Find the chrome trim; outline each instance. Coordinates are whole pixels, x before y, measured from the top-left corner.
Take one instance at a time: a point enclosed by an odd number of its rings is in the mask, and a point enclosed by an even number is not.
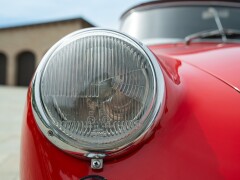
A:
[[[163,44],[175,44],[183,42],[183,39],[171,38],[149,38],[141,40],[142,43],[148,46],[148,45]]]
[[[102,156],[102,157],[106,156],[106,158],[121,154],[138,144],[153,133],[153,129],[159,121],[159,117],[162,115],[164,106],[165,98],[165,83],[162,71],[155,57],[147,47],[140,42],[133,38],[125,34],[112,30],[97,28],[90,28],[88,29],[76,31],[70,34],[63,38],[54,45],[45,55],[40,63],[34,76],[31,88],[32,88],[32,97],[31,95],[32,107],[33,113],[36,120],[37,124],[47,139],[54,144],[54,145],[68,153],[81,157],[85,157],[87,159],[92,158],[88,155],[94,154],[98,154]],[[150,107],[151,113],[148,114],[148,116],[151,120],[147,127],[143,131],[140,136],[137,137],[132,141],[120,147],[116,147],[111,149],[108,149],[97,151],[90,149],[86,149],[83,147],[78,147],[71,144],[63,139],[56,130],[52,127],[47,114],[44,109],[42,102],[40,88],[40,84],[43,71],[47,63],[54,51],[60,47],[65,40],[69,38],[73,38],[80,33],[91,33],[93,34],[97,32],[110,34],[113,36],[116,36],[131,42],[131,44],[137,48],[148,57],[149,62],[152,71],[155,77],[153,77],[155,84],[154,83],[155,88],[153,101]]]
[[[161,40],[156,38],[156,40],[150,39],[150,40],[148,39],[142,40],[143,44],[145,44],[147,46],[157,45],[170,44],[186,44],[186,39],[177,40],[171,39],[169,39],[169,42],[164,42]],[[192,43],[196,42],[197,43],[216,43],[221,44],[223,43],[222,40],[220,39],[195,39],[195,40],[190,43]],[[227,41],[223,44],[239,44],[240,42],[240,38],[239,40],[237,39],[227,39]]]
[[[182,0],[184,1],[175,1],[169,2],[165,1],[165,2],[158,1],[154,1],[141,4],[133,7],[129,9],[122,14],[120,18],[120,21],[122,21],[128,16],[135,12],[142,11],[150,10],[160,8],[174,7],[183,6],[204,6],[216,6],[220,7],[223,6],[230,7],[234,7],[238,8],[240,7],[240,3],[239,2],[215,1],[186,1]]]

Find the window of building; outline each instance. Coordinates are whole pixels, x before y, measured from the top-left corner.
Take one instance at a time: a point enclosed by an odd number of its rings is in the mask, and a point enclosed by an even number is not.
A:
[[[0,84],[2,85],[6,84],[6,69],[7,59],[5,54],[1,53],[0,54]]]
[[[28,51],[20,53],[17,57],[17,85],[20,86],[28,86],[32,78],[33,74],[35,70],[35,55],[31,52]]]

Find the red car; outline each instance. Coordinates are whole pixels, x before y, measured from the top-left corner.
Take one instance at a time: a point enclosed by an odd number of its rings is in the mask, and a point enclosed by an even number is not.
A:
[[[125,12],[121,18],[121,32],[111,30],[95,28],[73,32],[56,43],[47,53],[42,60],[34,76],[28,92],[27,102],[22,132],[21,155],[21,180],[56,180],[60,179],[89,180],[126,180],[130,179],[139,180],[219,180],[223,179],[234,180],[240,180],[240,43],[240,3],[236,1],[172,1],[156,1],[143,4],[134,7]]]

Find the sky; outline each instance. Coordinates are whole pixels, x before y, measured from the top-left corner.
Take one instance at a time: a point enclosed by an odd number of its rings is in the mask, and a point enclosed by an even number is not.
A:
[[[119,19],[122,13],[126,10],[134,5],[144,2],[149,0],[0,0],[0,27],[8,27],[28,24],[44,22],[67,19],[73,18],[82,17],[97,26],[101,27],[114,29],[118,29],[119,25]]]

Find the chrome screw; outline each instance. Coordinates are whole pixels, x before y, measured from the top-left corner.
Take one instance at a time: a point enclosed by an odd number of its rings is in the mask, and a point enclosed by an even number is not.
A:
[[[48,133],[49,136],[53,136],[53,134],[54,136],[53,131],[49,130]]]
[[[103,167],[103,160],[101,159],[91,159],[91,168],[94,169],[102,169]]]

